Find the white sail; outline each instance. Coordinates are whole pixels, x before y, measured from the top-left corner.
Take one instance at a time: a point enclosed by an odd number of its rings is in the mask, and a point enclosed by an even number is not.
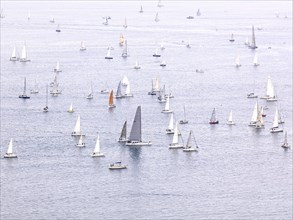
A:
[[[279,119],[278,110],[276,109],[273,123],[273,128],[278,128],[278,123]]]
[[[125,93],[126,96],[130,96],[131,94],[130,88],[130,84],[127,84],[126,88]]]
[[[12,53],[11,58],[16,58],[16,47],[15,45]]]
[[[94,149],[94,153],[100,153],[100,138],[98,134],[96,141],[96,144]]]
[[[158,12],[157,12],[155,17],[155,21],[158,22],[159,20]]]
[[[81,41],[80,51],[81,50],[86,50],[85,42],[83,41]]]
[[[164,110],[167,111],[171,110],[170,109],[170,100],[169,95],[166,100],[165,106]]]
[[[123,27],[126,28],[127,28],[127,20],[125,16],[124,24]]]
[[[250,42],[249,48],[254,49],[256,49],[257,48],[255,38],[254,26],[252,26],[252,37],[251,44]]]
[[[13,152],[13,140],[11,137],[10,142],[6,153],[8,154],[12,154]]]
[[[274,88],[271,80],[270,76],[269,76],[267,84],[267,90],[266,94],[268,98],[274,98],[275,96]]]
[[[177,144],[179,140],[178,135],[178,124],[176,123],[175,125],[173,137],[172,142],[172,144]]]
[[[258,107],[259,109],[258,104],[258,103],[257,101],[254,107],[253,112],[251,119],[251,122],[249,123],[255,123],[257,121]]]
[[[173,130],[174,128],[174,117],[172,112],[171,114],[170,119],[168,127],[169,130]]]
[[[129,81],[127,77],[125,76],[124,76],[121,82],[123,86],[127,86],[129,83]]]
[[[22,49],[21,58],[21,59],[26,60],[27,58],[26,45],[24,45]]]
[[[228,122],[233,122],[232,114],[232,110],[231,110],[229,115]]]
[[[107,58],[111,57],[111,50],[109,46],[107,53],[107,56],[105,57],[109,57]]]
[[[81,135],[78,142],[78,146],[82,146],[83,144],[83,136]]]
[[[254,66],[258,66],[259,65],[258,60],[258,55],[259,54],[255,53],[253,61]]]
[[[75,135],[80,135],[81,133],[80,117],[79,115],[78,116],[74,129],[72,134]]]
[[[74,112],[73,108],[73,104],[71,103],[69,108],[68,111],[69,112],[71,113]]]
[[[241,66],[240,61],[240,57],[238,55],[235,60],[235,63],[236,67],[240,67]]]

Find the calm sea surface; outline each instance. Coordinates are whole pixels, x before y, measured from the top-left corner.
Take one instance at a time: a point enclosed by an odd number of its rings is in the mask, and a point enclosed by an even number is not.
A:
[[[280,108],[285,122],[282,127],[288,132],[288,143],[292,146],[292,2],[180,2],[163,1],[164,7],[158,8],[156,2],[72,2],[68,1],[44,2],[0,2],[5,16],[1,24],[1,219],[292,219],[292,150],[284,151],[281,145],[284,139],[284,133],[273,134],[269,132],[276,107]],[[184,104],[189,124],[179,126],[185,143],[191,129],[200,148],[198,153],[186,153],[181,150],[168,150],[173,137],[164,134],[169,122],[169,116],[161,113],[164,105],[157,102],[156,97],[147,95],[151,88],[151,80],[157,77],[175,97],[169,104],[175,112],[176,121],[182,119]],[[258,131],[248,125],[256,99],[246,99],[246,93],[254,91],[260,96],[265,95],[268,76],[272,79],[279,101],[270,103],[259,99],[261,105],[266,106],[265,128]],[[148,147],[134,148],[117,143],[124,121],[128,121],[129,132],[138,105],[142,105],[142,135],[144,141],[152,141],[153,145]],[[134,98],[115,100],[117,108],[112,111],[108,111],[108,96],[98,93],[103,88],[115,89],[124,75],[128,76]],[[46,84],[53,81],[55,74],[53,70],[58,60],[63,71],[57,75],[62,94],[57,97],[49,96],[49,113],[42,113],[46,98]],[[81,149],[75,146],[77,140],[71,136],[78,114],[81,116],[81,129],[86,135],[85,139],[86,147]],[[19,53],[25,41],[30,63],[10,62],[9,58],[15,45]],[[39,94],[31,94],[31,99],[23,100],[17,97],[22,92],[24,76],[26,77],[28,90],[32,89],[36,80],[40,90]],[[251,38],[251,25],[255,26],[257,50],[250,50],[243,44],[246,38]],[[121,56],[122,48],[118,45],[120,33],[127,39],[130,56],[124,60]],[[106,156],[102,158],[91,158],[98,132],[100,134],[101,150]],[[14,138],[14,151],[18,154],[18,159],[4,159],[10,138]],[[108,164],[119,160],[128,165],[128,169],[119,171],[109,171]],[[211,126],[208,122],[214,107],[220,124]],[[163,40],[165,47],[160,58],[151,57]],[[225,124],[231,109],[236,125],[231,127]],[[108,46],[112,46],[113,60],[104,60]],[[94,91],[94,100],[85,99],[92,82]],[[256,68],[251,64],[256,51],[261,65]],[[87,50],[82,53],[79,49],[81,40],[86,42]],[[236,55],[240,57],[241,67],[237,69],[234,63]],[[104,16],[111,16],[108,27],[102,24]],[[71,102],[76,111],[72,114],[66,112]],[[141,70],[132,69],[137,58],[140,63]],[[167,66],[163,68],[159,66],[161,59],[166,60]],[[235,43],[228,42],[232,32],[235,38]],[[159,12],[159,22],[154,21],[156,12]],[[54,32],[59,23],[62,33]],[[196,12],[199,7],[203,15],[197,17]],[[122,27],[127,16],[128,29]],[[56,19],[54,24],[48,22],[52,16]],[[196,73],[196,69],[203,69],[205,73]],[[143,4],[144,13],[137,13]],[[189,40],[191,48],[184,46]],[[190,15],[196,19],[185,19]],[[31,19],[26,18],[30,11]]]

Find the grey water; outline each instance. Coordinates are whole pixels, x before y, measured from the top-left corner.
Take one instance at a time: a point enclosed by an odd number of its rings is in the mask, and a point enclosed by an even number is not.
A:
[[[156,1],[14,1],[0,1],[5,15],[1,22],[1,219],[292,219],[292,148],[286,151],[281,147],[285,133],[270,134],[269,129],[272,125],[276,107],[280,108],[285,122],[282,126],[288,133],[289,143],[292,147],[292,1],[258,1],[254,2],[236,1],[219,2],[179,1],[162,1],[163,7],[159,8]],[[173,136],[164,134],[169,122],[169,115],[160,113],[165,106],[147,93],[151,90],[151,80],[157,77],[166,85],[166,90],[174,95],[169,107],[175,112],[176,121],[183,118],[183,106],[185,105],[188,124],[179,126],[185,144],[189,131],[193,130],[200,152],[186,153],[181,150],[168,150]],[[254,90],[259,96],[265,95],[267,79],[270,75],[278,97],[278,102],[267,102],[259,98],[259,104],[266,107],[265,129],[257,130],[248,126],[256,100],[246,98],[246,94]],[[117,143],[124,121],[128,121],[127,131],[130,131],[136,108],[142,105],[142,136],[144,141],[152,141],[152,146],[133,148]],[[128,77],[134,97],[115,101],[117,108],[108,111],[108,95],[99,93],[103,88],[115,89],[124,75]],[[49,113],[42,113],[46,100],[46,85],[53,81],[55,74],[53,70],[58,60],[62,71],[57,76],[62,93],[56,97],[49,96]],[[85,136],[86,148],[75,147],[77,140],[71,136],[78,115],[81,115],[81,129]],[[22,63],[9,61],[14,45],[19,53],[26,42],[28,57],[32,62]],[[39,94],[31,94],[31,98],[26,100],[19,99],[18,95],[22,93],[24,76],[26,77],[28,91],[34,87],[35,79],[39,88]],[[105,154],[105,158],[92,158],[91,156],[98,132],[101,140],[101,151]],[[251,28],[253,24],[255,28],[257,50],[248,49],[244,44],[246,38],[251,39]],[[125,59],[121,57],[122,49],[118,44],[121,33],[127,41],[130,56]],[[14,149],[18,159],[4,159],[10,138],[14,138]],[[128,165],[128,169],[112,171],[108,169],[109,164],[117,161]],[[156,58],[152,56],[163,40],[166,49],[161,51],[162,58]],[[209,125],[209,120],[214,107],[219,125]],[[236,126],[225,125],[231,109]],[[92,82],[95,97],[91,100],[85,99]],[[105,60],[108,46],[112,47],[113,60]],[[253,66],[252,60],[257,51],[260,64],[257,68]],[[241,68],[235,68],[235,56],[240,56]],[[110,16],[108,27],[102,24],[104,16]],[[87,51],[79,51],[81,41],[85,41]],[[71,114],[66,111],[72,102],[75,112]],[[137,58],[141,66],[140,70],[133,69]],[[163,69],[159,64],[163,58],[168,65]],[[128,25],[127,29],[122,28],[126,16]],[[156,12],[159,12],[159,22],[154,21]],[[233,32],[235,43],[228,42]],[[202,15],[196,17],[196,11],[200,8]],[[61,29],[60,34],[55,31],[58,23]],[[140,5],[144,6],[144,13],[139,13]],[[195,69],[203,69],[205,73],[197,73]],[[55,18],[55,23],[50,23],[51,16]],[[195,19],[186,19],[190,14]],[[185,46],[189,40],[191,48]],[[32,17],[27,19],[28,12]]]

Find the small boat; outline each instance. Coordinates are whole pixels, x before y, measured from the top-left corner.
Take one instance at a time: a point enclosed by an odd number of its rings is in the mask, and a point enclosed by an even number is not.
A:
[[[78,142],[76,145],[78,147],[85,147],[85,143],[83,141],[83,137],[81,134]]]
[[[160,49],[162,50],[166,49],[165,48],[163,41],[162,41],[160,45]]]
[[[122,86],[127,86],[129,84],[129,80],[128,80],[127,76],[124,75],[122,80],[121,83]]]
[[[4,158],[17,158],[17,155],[13,153],[13,140],[11,137],[7,151],[4,156]]]
[[[107,107],[112,108],[116,108],[116,105],[114,104],[113,97],[113,90],[111,90],[109,97],[109,106]]]
[[[263,98],[262,96],[261,99],[265,99],[270,102],[275,101],[277,101],[277,97],[276,96],[274,87],[272,83],[272,81],[270,77],[270,76],[268,77],[267,88],[266,94]]]
[[[21,62],[30,62],[30,59],[27,58],[26,44],[24,44],[24,47],[23,45],[21,56],[19,60]]]
[[[190,131],[187,143],[185,147],[183,148],[183,152],[192,152],[196,151],[197,152],[199,148],[196,141],[192,130],[190,130]],[[196,143],[195,144],[195,146],[194,146],[192,142]]]
[[[78,115],[77,119],[73,132],[70,134],[73,136],[78,136],[82,135],[81,130],[80,120],[80,116]]]
[[[179,143],[179,136],[178,123],[175,124],[175,125],[173,137],[172,142],[173,143],[169,144],[169,149],[177,149],[185,147],[182,145],[184,144]],[[182,138],[181,139],[182,141]]]
[[[137,59],[134,67],[134,69],[141,69],[140,65],[139,64],[138,60]]]
[[[128,28],[126,16],[124,22],[123,26],[126,30],[127,26]]]
[[[160,112],[163,113],[172,113],[173,111],[174,110],[170,110],[170,99],[171,98],[167,97],[165,105],[165,108]]]
[[[103,23],[101,24],[105,25],[108,25],[109,24],[108,17],[109,16],[105,16],[104,19]]]
[[[142,129],[141,120],[141,106],[138,106],[136,112],[132,126],[130,134],[128,139],[126,143],[127,146],[149,146],[153,144],[149,141],[147,142],[143,142],[142,139],[142,134],[141,127]]]
[[[265,107],[261,106],[261,111],[262,117],[266,117],[266,114],[264,112],[264,108]]]
[[[110,170],[121,169],[126,169],[127,167],[127,165],[123,165],[122,162],[117,162],[110,164],[109,167]]]
[[[173,134],[174,132],[174,115],[173,117],[174,113],[171,113],[169,124],[167,129],[166,130],[166,134]]]
[[[20,59],[17,57],[16,46],[14,46],[11,57],[10,56],[10,61],[17,61]]]
[[[81,41],[80,51],[85,51],[86,49],[85,42],[83,41]]]
[[[52,96],[56,96],[54,97],[59,96],[57,95],[62,93],[62,91],[58,89],[59,85],[57,81],[57,75],[55,75],[54,80],[52,86],[52,91],[51,89],[50,94],[52,94]]]
[[[154,52],[153,57],[160,57],[161,55],[159,53],[158,49],[156,49],[155,54]]]
[[[194,17],[192,16],[188,16],[187,19],[194,19]]]
[[[56,30],[56,32],[61,32],[60,25],[58,23]]]
[[[201,14],[200,9],[198,9],[196,14],[197,16],[201,16]]]
[[[196,73],[204,73],[204,70],[200,69],[196,69]]]
[[[253,64],[255,67],[260,65],[258,61],[258,55],[259,54],[255,53],[253,61]]]
[[[23,92],[20,96],[19,94],[19,98],[26,99],[30,99],[30,95],[29,97],[26,93],[26,77],[24,77],[24,87]]]
[[[166,66],[166,62],[167,61],[163,60],[162,61],[160,64],[161,67],[165,67]]]
[[[123,97],[133,97],[133,95],[130,90],[130,84],[128,83],[125,90],[125,95],[124,93]]]
[[[218,124],[219,122],[216,118],[216,116],[215,107],[212,112],[211,118],[210,119],[209,124]]]
[[[127,58],[129,56],[128,53],[127,44],[127,40],[125,40],[125,42],[122,54],[121,56],[125,58]]]
[[[27,19],[30,20],[31,18],[31,14],[32,13],[28,12]]]
[[[116,99],[119,98],[123,98],[122,92],[121,89],[121,81],[119,81],[119,82],[116,93],[115,97]]]
[[[233,33],[232,32],[231,37],[229,40],[230,42],[234,42],[235,41]]]
[[[235,125],[234,121],[233,123],[232,115],[232,111],[231,109],[228,120],[226,124],[229,125]]]
[[[257,94],[256,96],[254,89],[255,91],[255,82],[254,80],[253,92],[251,92],[247,94],[247,98],[257,98],[258,96]]]
[[[155,18],[155,22],[158,22],[159,20],[158,13],[157,11]]]
[[[106,59],[113,59],[113,57],[111,55],[111,48],[109,46],[107,54],[105,58]]]
[[[54,72],[58,73],[63,71],[60,69],[60,65],[59,61],[57,61],[56,66],[54,69]]]
[[[254,26],[252,26],[252,39],[250,45],[249,43],[249,48],[252,49],[256,49],[257,48],[255,38]]]
[[[126,142],[127,140],[126,136],[127,132],[127,121],[125,121],[121,132],[120,136],[118,140],[118,142]]]
[[[121,46],[123,46],[125,42],[124,36],[121,34],[120,33],[119,44]]]
[[[273,133],[283,132],[283,129],[281,128],[279,128],[278,120],[279,121],[278,109],[276,109],[273,123],[273,127],[271,129],[270,127],[270,132]]]
[[[94,95],[93,97],[93,92],[92,83],[89,90],[89,92],[86,98],[89,99],[93,99]]]
[[[43,112],[48,112],[48,84],[46,87],[46,106],[43,108]]]
[[[239,56],[237,56],[235,60],[235,67],[238,67],[236,68],[241,67],[240,60]]]
[[[278,120],[278,124],[282,124],[286,122],[284,121],[281,113],[280,108],[278,108],[278,113],[279,119]]]
[[[157,99],[158,99],[160,103],[166,103],[167,99],[165,92],[165,84],[159,91],[159,93]]]
[[[66,111],[70,113],[71,113],[75,112],[74,111],[72,103],[71,104],[68,110]]]
[[[249,122],[249,126],[255,126],[255,125],[257,121],[257,116],[259,107],[258,102],[258,100],[255,105],[254,106],[254,107],[250,123]]]
[[[38,85],[37,84],[36,79],[35,81],[34,88],[30,90],[31,95],[32,94],[36,94],[39,93]]]
[[[186,119],[185,106],[184,104],[184,119],[180,120],[179,123],[180,124],[187,124],[188,123],[188,119],[187,121]]]
[[[189,39],[186,45],[187,48],[191,48],[191,45]]]
[[[104,154],[100,152],[100,139],[99,134],[98,134],[95,147],[94,152],[90,155],[93,157],[104,157],[105,155]]]
[[[51,17],[50,22],[51,23],[55,23],[55,21],[54,17]]]
[[[280,146],[286,149],[290,148],[287,138],[287,131],[285,131],[285,134],[284,143]]]
[[[156,95],[158,91],[159,93],[160,89],[159,80],[157,77],[156,79],[152,79],[152,88],[150,92],[148,92],[148,95]]]
[[[143,13],[144,12],[143,9],[142,4],[140,7],[139,13]]]

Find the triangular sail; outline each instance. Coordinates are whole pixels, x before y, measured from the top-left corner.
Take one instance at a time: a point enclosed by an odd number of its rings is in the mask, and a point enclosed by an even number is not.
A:
[[[163,110],[168,111],[170,108],[170,100],[169,95],[166,100],[165,109]],[[162,98],[164,98],[163,96]]]
[[[130,141],[136,141],[141,142],[141,112],[141,106],[138,106],[136,112],[134,120],[132,126],[129,138]]]
[[[13,140],[11,137],[10,142],[7,150],[7,154],[12,154],[13,152]]]
[[[116,93],[116,97],[118,97],[122,96],[121,87],[121,81],[119,81],[119,82]]]
[[[15,45],[12,53],[11,58],[16,58],[16,48]]]
[[[113,101],[113,90],[111,90],[109,98],[109,106],[112,106],[114,102]]]
[[[258,54],[256,52],[254,56],[253,63],[254,65],[258,65]]]
[[[94,152],[95,153],[100,153],[100,138],[98,134],[95,147]]]
[[[273,123],[273,128],[278,128],[278,124],[279,118],[278,111],[276,108],[276,110]]]
[[[266,93],[267,97],[275,97],[274,88],[270,77],[268,78],[267,87],[267,95]]]
[[[121,140],[125,140],[126,138],[126,136],[127,132],[126,134],[127,130],[127,121],[125,121],[121,132],[120,139]]]
[[[257,48],[256,45],[255,37],[254,26],[252,26],[252,38],[251,42],[250,47],[254,49]]]
[[[215,109],[214,107],[210,120],[211,122],[215,122],[216,120],[216,116]]]
[[[189,134],[189,136],[187,141],[186,148],[192,148],[192,142],[193,134],[192,129]]]
[[[127,84],[125,92],[125,95],[130,95],[131,93],[130,88],[130,84]]]
[[[110,57],[111,55],[111,50],[112,49],[108,48],[107,57]]]
[[[26,76],[24,79],[24,87],[23,94],[25,97],[26,93]]]
[[[230,111],[229,117],[228,121],[231,122],[232,122],[233,118],[232,120],[232,111]]]
[[[78,145],[82,145],[83,143],[83,136],[81,135],[79,139]]]
[[[22,49],[21,58],[21,59],[25,59],[23,60],[27,59],[26,45],[24,45]]]
[[[168,127],[169,130],[173,130],[174,128],[174,117],[172,112],[171,114],[170,119]]]
[[[179,140],[178,137],[178,126],[177,122],[176,122],[174,130],[173,139],[172,140],[172,144],[177,144]]]
[[[75,127],[74,128],[74,132],[76,133],[80,133],[81,129],[80,124],[80,116],[78,116]]]
[[[255,123],[257,120],[258,105],[258,103],[257,101],[254,107],[253,112],[251,119],[251,123]]]

